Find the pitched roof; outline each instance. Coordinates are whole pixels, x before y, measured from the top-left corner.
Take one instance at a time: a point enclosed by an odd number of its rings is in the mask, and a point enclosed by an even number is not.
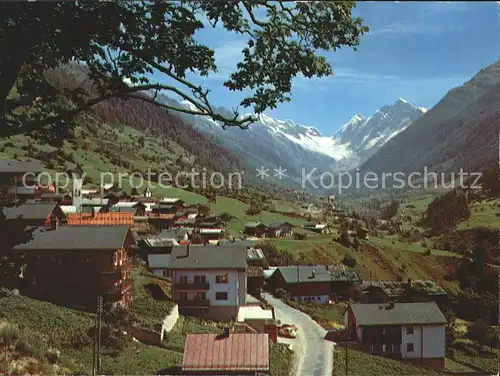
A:
[[[2,211],[6,218],[7,219],[14,219],[21,218],[27,220],[39,220],[43,221],[53,212],[57,204],[53,203],[25,203],[19,206],[9,207],[3,207]]]
[[[0,160],[0,172],[5,173],[14,173],[37,172],[43,172],[43,167],[41,163],[37,161],[30,161],[8,160]]]
[[[172,228],[174,229],[165,229],[160,232],[159,236],[162,238],[172,239],[176,239],[180,237],[185,237],[185,235],[189,233],[186,229],[182,228],[176,228],[178,229]]]
[[[250,260],[264,260],[265,258],[265,256],[262,250],[263,249],[250,247],[248,248],[247,249],[247,259]]]
[[[230,335],[225,337],[214,333],[206,333],[202,334],[187,334],[185,343],[182,370],[185,371],[269,371],[269,341],[268,334],[256,333],[230,333]]]
[[[267,226],[260,222],[246,222],[244,226],[244,228],[255,228],[260,226],[267,227]]]
[[[36,231],[33,235],[33,240],[27,243],[16,246],[14,249],[19,251],[40,250],[114,250],[123,247],[127,236],[130,230],[130,226],[121,225],[109,226],[89,225],[91,226],[79,225],[77,226],[66,225],[58,227],[56,230],[46,231]]]
[[[315,265],[311,266],[307,265],[299,265],[297,266],[278,267],[277,269],[283,276],[286,283],[302,283],[325,282],[339,282],[343,281],[350,282],[354,282],[359,281],[359,277],[355,269],[350,268],[322,265]]]
[[[254,266],[249,266],[247,272],[248,277],[264,277],[264,272],[262,267]]]
[[[389,309],[390,305],[386,304],[351,304],[351,308],[356,318],[357,325],[362,326],[389,325],[414,325],[437,324],[446,324],[447,320],[436,304],[435,302],[425,302],[421,303],[395,303],[393,308]]]
[[[189,257],[187,253],[188,246],[173,247],[169,268],[172,269],[237,269],[246,268],[247,264],[246,253],[246,247],[242,246],[238,246],[233,243],[216,246],[203,246],[189,245]]]
[[[267,227],[272,229],[281,227],[285,225],[287,225],[291,227],[293,227],[293,225],[287,222],[279,221],[273,221],[275,222],[271,222],[271,224]]]

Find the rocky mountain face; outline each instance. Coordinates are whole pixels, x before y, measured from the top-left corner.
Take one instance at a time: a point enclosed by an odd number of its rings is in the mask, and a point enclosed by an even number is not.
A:
[[[365,118],[361,115],[357,114],[346,124],[340,129],[334,137],[362,161],[366,160],[392,138],[404,130],[411,124],[425,113],[426,109],[422,107],[418,107],[402,99],[398,99],[393,105],[384,106],[375,112],[372,116]]]
[[[498,163],[500,119],[500,60],[479,72],[470,80],[463,85],[453,89],[446,94],[443,99],[406,129],[392,138],[370,158],[362,166],[362,171],[369,171],[377,173],[386,172],[401,172],[405,173],[422,172],[426,166],[429,171],[440,172],[458,172],[461,167],[468,171],[480,170],[487,164],[494,160]]]
[[[300,182],[302,177],[314,168],[319,172],[332,172],[342,169],[348,169],[356,167],[381,147],[396,134],[400,132],[424,113],[424,109],[415,106],[399,98],[393,105],[381,107],[374,115],[367,117],[357,114],[333,136],[324,135],[315,128],[299,124],[291,120],[284,120],[276,119],[264,114],[258,115],[258,121],[245,130],[229,128],[225,130],[216,122],[206,117],[189,115],[182,115],[185,120],[205,132],[212,134],[216,139],[242,157],[254,168],[264,167],[272,169],[281,167],[287,169],[287,176],[296,182]],[[223,114],[231,115],[228,110],[219,107],[217,111]],[[189,103],[176,103],[189,108]]]

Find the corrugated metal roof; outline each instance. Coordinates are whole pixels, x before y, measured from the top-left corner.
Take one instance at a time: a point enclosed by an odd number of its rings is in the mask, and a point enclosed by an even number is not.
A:
[[[187,334],[184,350],[184,356],[182,368],[183,371],[267,371],[269,368],[269,341],[268,334],[254,333],[231,333],[226,337],[212,333],[206,333],[202,334]]]
[[[393,308],[387,309],[391,306],[388,304],[350,304],[356,319],[356,324],[362,326],[389,325],[407,325],[440,324],[446,324],[447,320],[436,304],[435,302],[425,302],[421,303],[395,303]]]

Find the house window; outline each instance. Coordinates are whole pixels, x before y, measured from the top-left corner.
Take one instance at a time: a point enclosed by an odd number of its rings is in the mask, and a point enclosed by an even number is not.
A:
[[[394,344],[393,347],[393,352],[396,353],[400,353],[400,345],[398,344]]]
[[[413,352],[414,350],[414,344],[412,343],[407,343],[407,352]]]
[[[197,300],[206,300],[206,293],[204,292],[198,292],[194,294],[194,299]]]
[[[226,274],[217,275],[216,278],[216,283],[219,284],[227,284],[228,282],[228,273],[224,273]]]
[[[179,300],[182,301],[187,301],[188,299],[187,292],[180,292],[179,295]]]
[[[413,326],[408,326],[406,330],[407,332],[407,334],[413,334],[414,332]]]
[[[187,284],[188,282],[188,277],[184,275],[180,275],[182,276],[179,276],[179,283],[182,284]]]
[[[203,276],[194,276],[194,283],[197,284],[202,284],[206,283],[206,276],[202,275]]]
[[[216,292],[216,300],[220,301],[223,300],[228,300],[228,293],[226,292]]]

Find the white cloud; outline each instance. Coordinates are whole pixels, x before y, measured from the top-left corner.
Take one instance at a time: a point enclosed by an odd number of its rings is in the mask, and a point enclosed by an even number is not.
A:
[[[461,85],[469,79],[469,77],[455,75],[451,76],[429,77],[413,77],[403,76],[385,73],[370,72],[348,68],[339,68],[334,76],[319,78],[313,78],[309,79],[301,75],[297,76],[293,82],[293,87],[297,90],[314,92],[320,90],[322,91],[330,89],[332,85],[348,85],[353,87],[359,85],[377,87],[380,85],[399,86],[407,86],[420,89],[432,85],[443,85],[451,88],[452,87]]]

